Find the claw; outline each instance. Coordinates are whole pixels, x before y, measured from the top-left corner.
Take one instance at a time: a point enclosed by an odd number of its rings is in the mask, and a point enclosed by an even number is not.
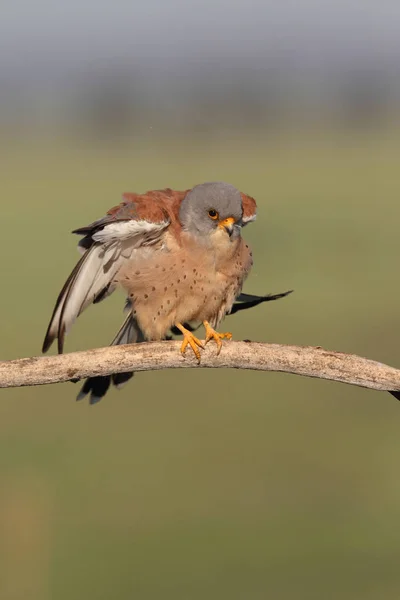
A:
[[[212,339],[214,339],[217,345],[217,356],[220,352],[222,347],[222,339],[231,339],[233,335],[229,332],[225,333],[220,333],[215,331],[210,325],[207,320],[202,322],[205,328],[206,335],[205,344],[206,344]]]
[[[183,356],[188,345],[190,346],[194,353],[199,363],[200,363],[200,356],[199,347],[204,349],[204,345],[202,342],[180,323],[176,323],[176,327],[181,331],[184,337],[180,351]]]

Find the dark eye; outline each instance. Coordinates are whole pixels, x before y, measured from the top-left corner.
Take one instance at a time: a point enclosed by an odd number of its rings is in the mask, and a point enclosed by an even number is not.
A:
[[[208,212],[209,217],[214,220],[218,219],[219,216],[217,211],[214,209],[210,209]]]

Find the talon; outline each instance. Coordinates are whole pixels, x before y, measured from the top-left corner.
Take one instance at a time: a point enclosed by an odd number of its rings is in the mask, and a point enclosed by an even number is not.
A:
[[[220,352],[222,347],[222,339],[231,339],[233,335],[229,332],[225,333],[220,333],[215,331],[210,325],[207,320],[202,322],[205,328],[206,335],[205,344],[206,344],[212,339],[214,339],[217,345],[217,356]]]
[[[180,351],[183,356],[188,345],[190,346],[194,353],[199,363],[200,363],[200,356],[199,347],[204,349],[204,346],[202,342],[188,330],[179,323],[176,323],[176,327],[181,331],[184,337],[181,347]]]

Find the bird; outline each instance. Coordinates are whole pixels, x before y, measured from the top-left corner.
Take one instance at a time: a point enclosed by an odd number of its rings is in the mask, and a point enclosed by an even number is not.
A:
[[[59,293],[41,350],[46,353],[57,338],[58,353],[63,353],[65,336],[79,315],[90,305],[104,300],[118,288],[122,288],[127,297],[125,306],[126,318],[110,345],[128,344],[166,339],[172,329],[184,335],[180,350],[183,356],[189,347],[197,360],[201,360],[200,348],[212,340],[216,343],[218,355],[225,339],[231,339],[231,333],[220,333],[215,330],[240,296],[243,284],[253,264],[251,249],[241,236],[241,229],[256,218],[257,207],[254,198],[240,191],[231,184],[218,181],[202,183],[180,192],[169,188],[142,193],[123,193],[122,202],[108,211],[104,217],[71,232],[81,236],[77,246],[82,255]],[[118,389],[131,378],[134,373],[120,373],[109,376],[89,377],[76,398],[80,399],[88,395],[91,405],[97,402],[106,394],[112,382]],[[189,323],[203,323],[205,330],[204,343],[194,335]]]

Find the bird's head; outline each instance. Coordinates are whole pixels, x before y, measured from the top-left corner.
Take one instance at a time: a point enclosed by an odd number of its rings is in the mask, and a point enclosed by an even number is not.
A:
[[[210,236],[211,234],[224,235],[228,236],[232,240],[237,239],[240,235],[240,229],[242,225],[243,208],[241,194],[235,187],[229,184],[221,182],[213,182],[198,185],[188,192],[181,204],[179,214],[179,218],[184,230],[192,234],[202,236]]]

